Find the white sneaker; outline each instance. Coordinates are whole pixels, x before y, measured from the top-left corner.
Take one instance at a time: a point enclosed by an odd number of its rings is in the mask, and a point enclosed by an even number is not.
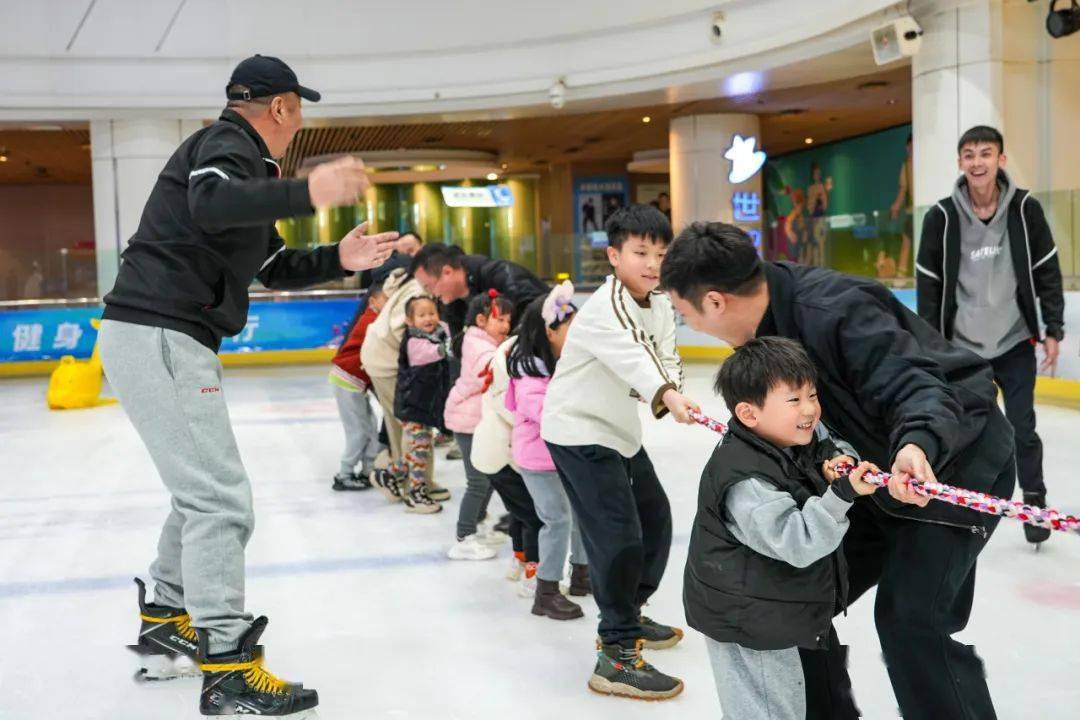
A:
[[[506,579],[510,581],[518,581],[522,575],[524,567],[524,565],[516,556],[511,555],[511,563],[505,576]]]
[[[535,571],[530,578],[527,573],[523,572],[519,580],[517,591],[519,597],[524,598],[531,598],[535,597],[537,584]]]
[[[467,536],[463,539],[456,542],[449,550],[447,554],[448,558],[452,560],[471,560],[475,561],[492,559],[496,557],[497,551],[492,547],[482,544],[475,534]]]

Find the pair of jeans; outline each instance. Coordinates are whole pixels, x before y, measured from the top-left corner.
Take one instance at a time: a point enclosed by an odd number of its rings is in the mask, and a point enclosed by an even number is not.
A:
[[[478,524],[485,514],[493,490],[488,476],[474,468],[471,459],[471,452],[473,435],[469,433],[454,432],[454,436],[461,451],[467,483],[466,491],[462,497],[456,529],[457,538],[462,539],[477,532]]]

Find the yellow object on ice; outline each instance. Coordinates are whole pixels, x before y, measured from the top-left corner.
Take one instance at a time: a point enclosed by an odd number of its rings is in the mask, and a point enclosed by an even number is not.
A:
[[[75,409],[115,403],[115,398],[99,398],[102,386],[103,375],[98,346],[96,341],[91,358],[84,362],[77,361],[73,356],[68,355],[61,357],[60,365],[51,372],[47,393],[47,401],[49,409]],[[96,318],[90,321],[95,330],[100,327],[100,321]]]

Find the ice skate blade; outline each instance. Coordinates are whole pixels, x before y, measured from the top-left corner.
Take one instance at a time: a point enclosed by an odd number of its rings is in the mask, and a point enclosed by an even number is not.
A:
[[[317,720],[319,716],[317,712],[317,708],[311,708],[306,710],[302,710],[295,713],[284,715],[268,716],[266,717],[285,718],[288,720]],[[220,718],[224,720],[248,720],[255,716],[250,713],[238,713],[232,714],[205,716],[202,717],[209,717]]]
[[[136,683],[155,682],[202,677],[202,673],[194,661],[182,655],[172,656],[165,654],[139,654],[139,666],[135,672],[133,678]],[[128,646],[134,650],[135,646]]]

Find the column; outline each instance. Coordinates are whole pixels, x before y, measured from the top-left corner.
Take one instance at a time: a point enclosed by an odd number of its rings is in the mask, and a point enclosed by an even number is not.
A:
[[[671,194],[673,227],[676,234],[692,221],[721,221],[736,224],[749,232],[760,245],[762,208],[762,171],[765,155],[760,150],[759,117],[751,114],[710,114],[675,118],[671,122],[669,133]]]
[[[136,119],[92,121],[90,126],[98,293],[102,298],[113,286],[119,265],[119,256],[136,230],[145,204],[156,180],[168,159],[183,140],[202,126],[202,122],[197,120]]]

